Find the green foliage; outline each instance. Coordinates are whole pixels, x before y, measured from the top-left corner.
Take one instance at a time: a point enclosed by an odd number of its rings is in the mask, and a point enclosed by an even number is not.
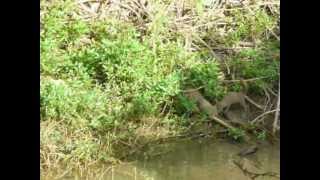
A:
[[[267,139],[267,132],[264,130],[259,131],[255,130],[254,133],[257,138],[257,139],[262,140],[263,140],[263,141]]]
[[[231,13],[230,16],[234,18],[233,19],[232,21],[236,23],[234,28],[231,30],[226,39],[227,44],[231,46],[232,45],[236,44],[241,41],[248,41],[253,40],[264,39],[263,35],[265,34],[268,29],[273,29],[274,27],[277,23],[275,18],[267,14],[266,10],[260,9],[255,11],[249,10],[237,10]],[[249,11],[250,12],[245,12],[245,11]]]
[[[220,82],[219,81],[218,77],[220,72],[220,70],[216,61],[211,60],[205,63],[196,63],[191,69],[186,72],[186,86],[190,86],[195,88],[204,87],[203,89],[204,93],[204,96],[210,100],[215,100],[221,98],[225,93],[224,89]]]
[[[110,105],[119,104],[116,100],[111,101],[107,104],[109,95],[101,90],[99,87],[88,88],[83,84],[79,81],[67,81],[50,79],[46,79],[41,81],[40,98],[40,104],[41,120],[44,121],[52,119],[55,120],[64,120],[67,122],[71,123],[71,126],[78,127],[83,125],[88,126],[97,122],[98,121],[102,121],[101,117],[108,118],[108,113],[106,110]],[[114,123],[109,121],[104,121],[100,123],[109,124]]]
[[[155,51],[145,43],[140,42],[137,31],[130,24],[113,20],[107,20],[91,23],[75,18],[67,19],[68,12],[73,7],[68,5],[59,5],[48,8],[46,15],[42,18],[43,28],[41,36],[41,75],[46,78],[41,79],[41,118],[44,122],[49,119],[64,120],[73,124],[80,124],[89,126],[96,129],[107,130],[131,119],[138,118],[142,116],[155,115],[161,110],[163,104],[170,105],[172,97],[180,93],[180,83],[182,78],[181,67],[188,67],[190,61],[194,55],[183,50],[179,43],[172,42],[160,44]],[[90,44],[77,46],[83,38],[90,39]],[[58,12],[62,8],[67,9],[62,13]]]
[[[259,78],[254,83],[250,83],[249,90],[258,93],[263,93],[262,88],[275,84],[279,79],[280,65],[280,61],[279,57],[274,55],[277,55],[279,50],[279,42],[266,42],[264,46],[259,47],[255,49],[250,49],[242,51],[234,57],[233,65],[237,71],[237,76],[238,76],[244,79]]]
[[[243,139],[245,135],[245,131],[239,128],[235,128],[233,129],[229,129],[228,132],[228,136],[232,138],[233,140],[238,141],[243,141]]]
[[[88,28],[84,22],[77,18],[70,15],[75,9],[74,5],[71,1],[67,1],[64,3],[54,3],[50,5],[45,6],[45,12],[41,17],[41,22],[43,25],[40,36],[40,54],[41,58],[40,69],[42,74],[53,75],[57,75],[60,73],[56,72],[58,67],[68,65],[70,61],[67,61],[68,57],[65,49],[78,39],[84,34],[88,32]]]
[[[233,84],[227,89],[230,91],[235,92],[239,92],[243,91],[243,86],[238,82],[237,82]]]
[[[175,109],[177,114],[182,115],[190,116],[193,111],[194,113],[194,111],[196,107],[197,106],[195,102],[191,101],[186,97],[182,94],[178,94],[176,98]]]

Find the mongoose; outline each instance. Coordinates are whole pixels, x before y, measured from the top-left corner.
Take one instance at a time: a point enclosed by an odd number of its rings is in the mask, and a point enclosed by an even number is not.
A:
[[[199,110],[206,113],[209,117],[211,119],[215,121],[221,125],[228,128],[232,129],[235,128],[217,117],[218,115],[218,111],[216,106],[215,105],[211,105],[201,94],[198,90],[188,90],[188,94],[187,92],[186,95],[188,98],[189,99],[196,102],[198,107],[199,107]],[[207,124],[210,126],[211,124],[212,123]]]
[[[199,107],[199,110],[208,114],[210,119],[211,119],[223,126],[230,129],[234,129],[234,127],[216,116],[218,116],[218,109],[216,105],[213,105],[204,98],[198,90],[196,90],[188,89],[185,94],[187,97],[189,99],[196,102],[198,107]],[[245,136],[245,141],[249,141],[251,139],[247,136]],[[210,126],[211,123],[207,124]],[[227,104],[229,103],[224,103]],[[225,104],[220,104],[223,105]]]
[[[224,112],[222,113],[228,112],[231,105],[235,104],[240,103],[240,105],[244,108],[245,112],[248,112],[248,106],[246,105],[245,98],[245,94],[247,94],[248,89],[248,85],[241,77],[240,82],[240,84],[242,87],[244,91],[245,92],[231,92],[226,95],[221,101],[217,103],[217,107],[219,112]]]
[[[211,116],[216,116],[218,113],[217,107],[212,105],[203,97],[199,91],[195,90],[193,91],[189,91],[191,92],[186,93],[186,95],[188,98],[189,99],[195,102],[197,102],[196,103],[200,110],[205,112],[206,113]]]
[[[221,101],[217,103],[217,108],[218,112],[222,112],[224,113],[228,111],[229,111],[230,106],[234,104],[240,103],[240,105],[244,108],[245,112],[248,112],[248,106],[247,106],[245,101],[246,97],[244,93],[238,92],[231,92],[227,94]]]
[[[231,105],[239,103],[244,109],[247,114],[249,109],[249,108],[246,103],[246,100],[256,107],[260,109],[263,109],[263,107],[254,102],[254,101],[247,96],[246,97],[245,93],[239,92],[231,92],[227,94],[221,101],[216,104],[218,112],[221,113],[221,112],[224,113],[228,112]]]

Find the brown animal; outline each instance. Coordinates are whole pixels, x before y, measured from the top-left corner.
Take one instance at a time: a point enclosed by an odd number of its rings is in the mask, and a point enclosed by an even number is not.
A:
[[[224,113],[228,111],[229,111],[230,106],[234,104],[238,104],[238,103],[244,108],[245,112],[248,112],[248,106],[247,106],[245,101],[246,97],[244,94],[245,93],[237,92],[231,92],[227,94],[221,101],[217,103],[217,106],[218,112],[222,112]]]
[[[246,100],[256,107],[260,109],[264,109],[261,106],[256,103],[251,99],[247,96],[246,97],[245,93],[239,92],[231,92],[227,94],[221,101],[216,104],[218,112],[221,113],[219,112],[225,113],[229,111],[230,106],[234,104],[238,104],[239,103],[244,109],[246,113],[249,112],[249,108],[246,103]]]
[[[216,106],[214,106],[207,101],[201,94],[198,90],[191,90],[187,93],[186,94],[187,98],[197,103],[197,107],[199,107],[200,111],[202,111],[206,113],[211,116],[215,116],[218,115],[218,111]]]
[[[198,109],[200,112],[204,112],[208,114],[210,119],[214,120],[215,121],[221,125],[228,128],[232,129],[235,128],[217,117],[218,115],[218,111],[216,106],[214,105],[213,105],[204,98],[198,90],[194,89],[190,89],[186,91],[185,91],[188,99],[193,101],[196,102]],[[209,127],[210,125],[212,123],[209,123]]]
[[[218,117],[218,109],[216,105],[213,105],[205,99],[197,89],[189,89],[185,91],[185,94],[189,100],[196,102],[199,111],[204,112],[206,112],[209,116],[210,119],[213,120],[223,126],[230,129],[234,129],[234,127],[228,123]],[[251,139],[247,136],[245,136],[245,141],[249,142],[250,140]],[[223,105],[229,104],[225,100],[223,104],[220,104],[220,106],[225,106]],[[237,101],[229,101],[232,102],[239,102]]]

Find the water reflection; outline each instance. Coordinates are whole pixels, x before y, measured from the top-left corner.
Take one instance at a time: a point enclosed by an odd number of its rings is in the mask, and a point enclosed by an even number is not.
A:
[[[223,141],[219,142],[210,140],[206,141],[196,141],[188,141],[169,144],[165,144],[164,147],[152,147],[158,149],[169,148],[172,150],[170,153],[155,157],[151,159],[145,159],[141,157],[135,162],[128,164],[117,166],[106,170],[103,176],[99,175],[92,179],[110,180],[199,180],[197,179],[206,180],[251,180],[233,163],[233,159],[240,158],[236,155],[245,145],[234,144]],[[260,146],[258,152],[248,158],[250,161],[255,162],[259,165],[259,168],[266,172],[269,171],[280,173],[280,150],[279,145],[273,146],[266,144]],[[256,178],[256,180],[279,179],[280,178],[263,177]],[[74,177],[70,179],[91,179],[93,178],[77,178]]]
[[[131,171],[131,177],[125,177],[116,175],[114,180],[139,179],[168,180],[197,180],[195,179],[210,180],[214,179],[221,180],[246,180],[248,179],[238,167],[234,165],[233,161],[236,157],[236,155],[243,146],[244,145],[231,144],[227,142],[210,142],[189,141],[185,142],[180,142],[176,144],[171,144],[171,146],[174,150],[167,154],[147,160],[141,159],[134,163],[137,172],[134,173],[133,166],[119,167],[115,172],[120,172]],[[259,167],[265,171],[270,171],[279,173],[280,169],[280,152],[278,146],[265,145],[260,147],[259,151],[255,154],[248,158],[261,166]],[[259,179],[273,179],[269,177],[262,177]]]

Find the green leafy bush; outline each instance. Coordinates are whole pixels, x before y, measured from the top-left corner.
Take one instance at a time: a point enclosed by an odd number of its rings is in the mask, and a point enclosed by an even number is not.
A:
[[[263,92],[264,87],[277,84],[280,76],[279,71],[280,73],[280,61],[279,56],[275,56],[275,54],[278,54],[279,46],[278,42],[266,42],[263,46],[242,51],[234,57],[233,65],[236,70],[236,75],[241,78],[246,79],[258,78],[257,80],[249,84],[249,90],[259,94]]]
[[[186,72],[186,86],[190,86],[194,88],[204,87],[203,88],[204,96],[210,100],[214,100],[212,101],[222,98],[225,93],[225,91],[218,77],[220,72],[219,66],[217,62],[212,60],[205,63],[195,63],[195,65],[190,69]]]
[[[129,120],[145,116],[157,115],[164,104],[171,104],[171,98],[180,92],[180,86],[183,68],[187,67],[194,56],[190,53],[185,52],[179,43],[172,42],[160,44],[155,51],[145,43],[140,42],[138,34],[131,24],[109,20],[92,23],[86,22],[76,18],[71,21],[66,21],[67,10],[61,14],[58,9],[66,7],[53,6],[42,20],[45,25],[41,37],[41,74],[44,78],[41,81],[41,117],[43,121],[50,119],[65,120],[73,123],[82,120],[88,126],[100,129],[108,129]],[[90,40],[89,44],[77,47],[82,38],[86,38]]]
[[[232,138],[233,140],[238,141],[243,141],[243,139],[245,135],[245,131],[241,129],[237,128],[232,128],[234,129],[229,129],[228,132],[228,136]]]
[[[237,10],[231,13],[230,15],[235,23],[233,28],[230,31],[226,38],[226,43],[231,46],[232,45],[239,43],[241,41],[254,41],[264,39],[266,38],[262,36],[270,29],[272,29],[276,26],[277,22],[275,17],[269,16],[265,9],[259,9],[255,11],[253,11],[248,9],[246,10]],[[248,12],[243,12],[245,11],[250,11]]]

